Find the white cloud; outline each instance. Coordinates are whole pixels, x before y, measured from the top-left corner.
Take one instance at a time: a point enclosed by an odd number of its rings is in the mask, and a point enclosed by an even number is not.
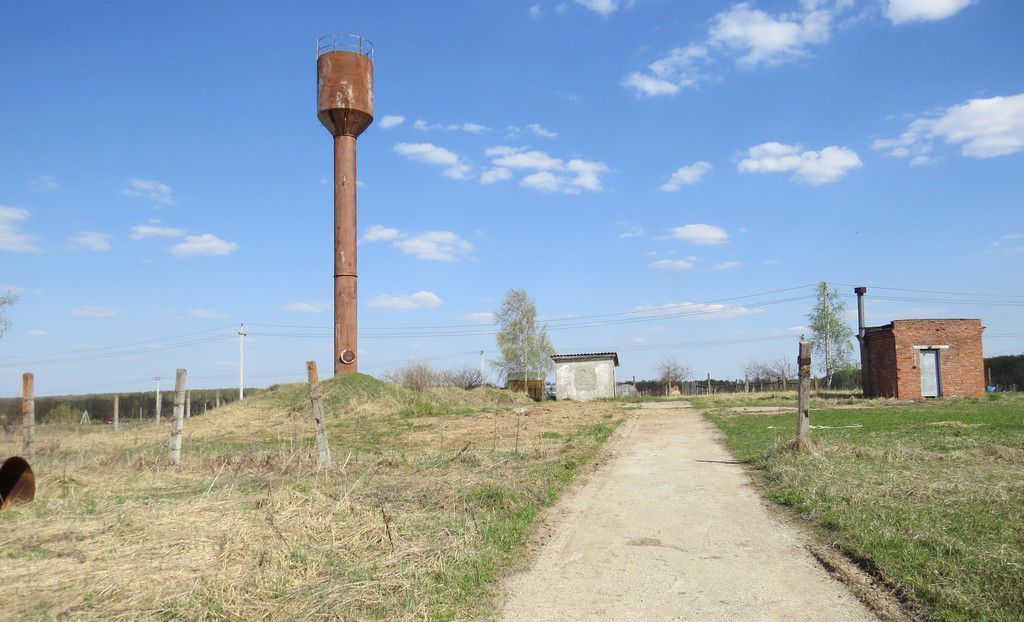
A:
[[[192,235],[186,236],[184,241],[174,245],[171,249],[172,254],[182,256],[193,256],[226,255],[235,251],[238,247],[237,243],[226,241],[211,234],[203,234],[201,235]]]
[[[180,228],[166,227],[151,225],[140,225],[132,228],[132,232],[128,235],[130,239],[137,240],[153,237],[180,237],[186,235],[186,230]]]
[[[188,317],[199,319],[223,319],[227,317],[227,315],[216,311],[204,308],[194,308],[187,311]]]
[[[56,176],[52,175],[39,175],[29,179],[29,186],[34,190],[45,191],[57,189],[59,186]]]
[[[33,329],[26,332],[26,335],[32,337],[45,336],[48,334],[47,331],[38,329]]]
[[[479,134],[492,129],[487,126],[478,123],[468,122],[444,125],[437,123],[429,123],[421,119],[417,119],[413,125],[415,129],[422,131],[436,130],[459,131],[475,134]]]
[[[633,89],[638,96],[676,95],[681,89],[695,87],[703,76],[702,67],[709,60],[709,51],[707,46],[702,44],[691,44],[685,47],[673,49],[668,55],[648,65],[649,73],[632,72],[623,81],[623,85]]]
[[[694,265],[694,263],[690,261],[681,259],[663,259],[652,262],[647,266],[653,269],[678,271],[691,269]]]
[[[786,13],[773,16],[761,10],[751,8],[748,3],[740,3],[717,15],[714,19],[708,34],[708,42],[741,54],[738,60],[741,65],[754,66],[761,64],[778,64],[807,55],[807,46],[828,42],[830,35],[832,12],[817,1],[804,2],[804,7],[812,9],[804,12]]]
[[[749,2],[738,3],[714,17],[703,39],[672,50],[665,56],[648,65],[647,70],[629,73],[622,81],[623,86],[634,91],[639,96],[675,95],[685,88],[694,88],[701,82],[712,78],[708,71],[719,55],[734,57],[739,65],[748,68],[764,65],[776,65],[808,56],[810,46],[826,43],[830,39],[833,18],[854,4],[852,0],[802,0],[798,9],[773,15],[752,7]]]
[[[643,305],[634,307],[634,311],[649,311],[649,317],[677,316],[681,315],[685,316],[690,315],[700,318],[708,318],[712,317],[723,318],[736,317],[760,313],[762,309],[744,307],[740,305],[711,304],[703,303],[682,302],[680,303],[671,303],[660,305]]]
[[[1024,93],[1011,96],[969,100],[965,103],[953,106],[939,114],[914,119],[897,139],[878,139],[873,142],[873,148],[895,157],[910,157],[912,164],[926,163],[936,140],[941,140],[947,144],[960,145],[962,155],[975,158],[988,158],[1012,154],[1024,150]]]
[[[525,128],[535,135],[545,138],[556,138],[558,134],[541,126],[540,124],[536,123],[530,123]]]
[[[389,129],[400,125],[405,122],[405,117],[400,115],[384,115],[379,122],[379,126],[383,129]]]
[[[529,151],[514,151],[508,152],[493,160],[494,165],[500,167],[514,169],[559,170],[565,167],[563,160],[555,158],[542,151],[533,150]],[[501,149],[512,150],[517,149],[510,147],[493,147],[485,151],[486,155],[501,155]]]
[[[491,324],[494,322],[495,314],[491,312],[473,312],[462,317],[467,321],[477,323],[484,323]]]
[[[30,215],[28,211],[24,209],[0,205],[0,250],[15,253],[39,253],[43,250],[38,246],[36,236],[23,233],[19,227],[20,222],[28,219]]]
[[[717,270],[728,270],[737,268],[741,266],[743,262],[737,261],[727,261],[722,263],[717,264],[713,267]]]
[[[380,295],[370,300],[369,304],[371,307],[384,309],[407,310],[429,308],[435,308],[439,306],[443,303],[442,299],[434,293],[429,291],[419,291],[414,293],[406,295]]]
[[[747,157],[739,162],[738,167],[739,172],[758,173],[769,173],[792,172],[797,180],[810,185],[819,185],[837,181],[850,171],[863,166],[859,156],[853,151],[845,147],[829,146],[819,151],[805,150],[800,145],[787,145],[776,142],[771,142],[753,146],[747,150]]]
[[[725,229],[718,226],[706,224],[690,224],[673,228],[670,232],[670,238],[683,240],[698,245],[718,245],[728,243],[729,237]]]
[[[662,191],[671,192],[677,191],[684,185],[691,185],[700,182],[705,175],[713,169],[712,165],[705,161],[699,161],[687,166],[682,167],[672,174],[668,182],[664,183],[660,188]]]
[[[618,237],[622,239],[638,237],[642,237],[645,232],[644,227],[640,226],[632,226],[625,231],[621,233]]]
[[[540,4],[536,4],[529,7],[528,11],[531,17],[537,18],[541,16],[542,12],[542,8]]]
[[[499,167],[495,167],[483,171],[480,176],[480,183],[484,185],[507,180],[512,179],[512,172],[507,168]]]
[[[367,242],[386,241],[390,241],[399,238],[402,234],[400,230],[396,228],[390,228],[379,225],[373,225],[364,232],[363,240]]]
[[[96,318],[112,318],[119,315],[119,310],[113,307],[109,307],[94,305],[85,305],[72,310],[71,314],[76,316]]]
[[[472,169],[460,156],[449,150],[430,143],[400,143],[395,145],[394,150],[398,154],[410,159],[430,165],[444,168],[443,174],[448,177],[460,180],[468,179]]]
[[[320,313],[327,309],[330,305],[320,302],[303,302],[294,302],[284,305],[284,309],[295,312],[306,313]]]
[[[169,186],[162,182],[155,180],[146,180],[134,178],[128,181],[128,185],[120,191],[120,195],[146,198],[158,204],[167,205],[174,205],[175,203]]]
[[[605,17],[609,16],[618,9],[618,0],[575,0],[576,3],[584,7]]]
[[[109,251],[111,248],[111,235],[106,233],[90,231],[82,231],[71,236],[70,241],[73,248],[94,251]]]
[[[537,171],[523,177],[519,185],[545,192],[572,194],[579,194],[581,190],[596,191],[604,190],[599,175],[610,170],[603,162],[575,159],[565,161],[538,150],[530,150],[524,147],[494,146],[486,150],[485,154],[494,158],[491,163],[498,169],[531,170]],[[504,179],[511,177],[511,173],[496,173]]]
[[[474,246],[451,231],[428,231],[421,234],[396,241],[393,245],[404,253],[412,255],[419,259],[435,261],[456,261],[467,258],[474,250]]]
[[[950,17],[972,4],[974,0],[889,0],[886,15],[895,25],[917,21],[935,21]]]

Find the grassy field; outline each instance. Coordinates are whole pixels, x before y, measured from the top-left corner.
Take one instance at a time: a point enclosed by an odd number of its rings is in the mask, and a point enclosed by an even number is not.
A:
[[[542,507],[549,505],[622,420],[622,404],[526,403],[523,397],[496,390],[431,389],[419,394],[360,375],[322,383],[335,467],[318,471],[305,385],[284,385],[257,397],[186,421],[181,467],[170,468],[167,459],[168,425],[128,422],[118,433],[103,425],[38,428],[35,467],[40,489],[35,502],[0,512],[0,617],[7,620],[461,620],[486,618],[493,605],[491,585],[497,575],[521,559],[532,521]],[[17,453],[16,437],[0,438],[0,455]],[[512,409],[528,405],[525,416]]]
[[[791,507],[821,526],[827,539],[898,590],[906,600],[919,606],[923,615],[941,621],[1024,621],[1024,396],[1006,394],[983,400],[935,402],[915,405],[871,403],[864,409],[850,408],[812,411],[812,425],[823,426],[812,431],[819,455],[795,454],[787,448],[795,433],[795,413],[791,410],[783,415],[754,408],[738,398],[706,401],[701,405],[712,408],[708,415],[723,431],[735,456],[764,472],[767,498]]]

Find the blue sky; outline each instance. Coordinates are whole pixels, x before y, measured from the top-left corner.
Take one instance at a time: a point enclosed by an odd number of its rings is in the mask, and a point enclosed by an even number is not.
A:
[[[1024,173],[1024,4],[1011,0],[787,0],[739,3],[601,0],[509,2],[105,3],[102,12],[83,4],[0,2],[0,288],[19,292],[10,331],[0,342],[0,395],[17,395],[21,371],[35,371],[39,393],[140,389],[187,366],[196,386],[231,385],[237,371],[236,324],[248,323],[247,368],[253,385],[300,378],[310,357],[331,369],[331,140],[315,118],[314,39],[330,32],[358,32],[375,42],[376,121],[359,140],[360,306],[362,369],[378,374],[408,358],[427,358],[440,367],[479,363],[478,351],[494,349],[487,317],[508,287],[525,286],[550,324],[559,351],[619,350],[622,376],[648,376],[666,353],[716,377],[739,376],[746,361],[792,355],[811,303],[804,285],[827,279],[848,295],[852,284],[867,284],[871,323],[906,317],[982,317],[988,354],[1024,352],[1021,320]]]

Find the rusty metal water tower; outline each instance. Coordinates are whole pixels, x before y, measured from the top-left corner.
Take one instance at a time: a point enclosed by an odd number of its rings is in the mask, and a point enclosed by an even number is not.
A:
[[[334,145],[334,376],[358,372],[357,290],[356,138],[373,122],[373,44],[359,35],[338,35],[320,36],[316,43],[317,73],[317,114],[320,121],[332,133]]]

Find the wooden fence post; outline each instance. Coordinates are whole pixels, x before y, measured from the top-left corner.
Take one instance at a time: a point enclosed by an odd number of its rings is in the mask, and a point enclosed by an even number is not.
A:
[[[186,388],[186,379],[187,373],[185,369],[177,369],[176,375],[173,416],[171,431],[169,442],[170,458],[172,465],[179,465],[181,458],[181,448],[184,417],[184,407]]]
[[[221,406],[221,397],[219,391],[216,393],[215,402],[215,408],[220,408]]]
[[[155,410],[155,420],[158,425],[161,421],[161,403],[162,403],[160,387],[159,383],[159,379],[157,379],[156,397]]]
[[[798,450],[810,450],[810,383],[811,361],[811,342],[804,340],[800,340],[798,361],[799,371],[798,408],[797,436],[796,443]]]
[[[113,397],[113,429],[116,431],[119,427],[119,395],[116,393]]]
[[[35,418],[34,395],[34,375],[31,373],[23,373],[22,423],[22,457],[29,461],[33,460],[34,454],[34,434]]]
[[[185,398],[185,418],[191,418],[191,390],[187,390]]]
[[[315,427],[315,436],[318,455],[318,465],[327,467],[331,462],[330,451],[325,429],[321,390],[315,361],[307,361],[307,370],[311,405]]]

